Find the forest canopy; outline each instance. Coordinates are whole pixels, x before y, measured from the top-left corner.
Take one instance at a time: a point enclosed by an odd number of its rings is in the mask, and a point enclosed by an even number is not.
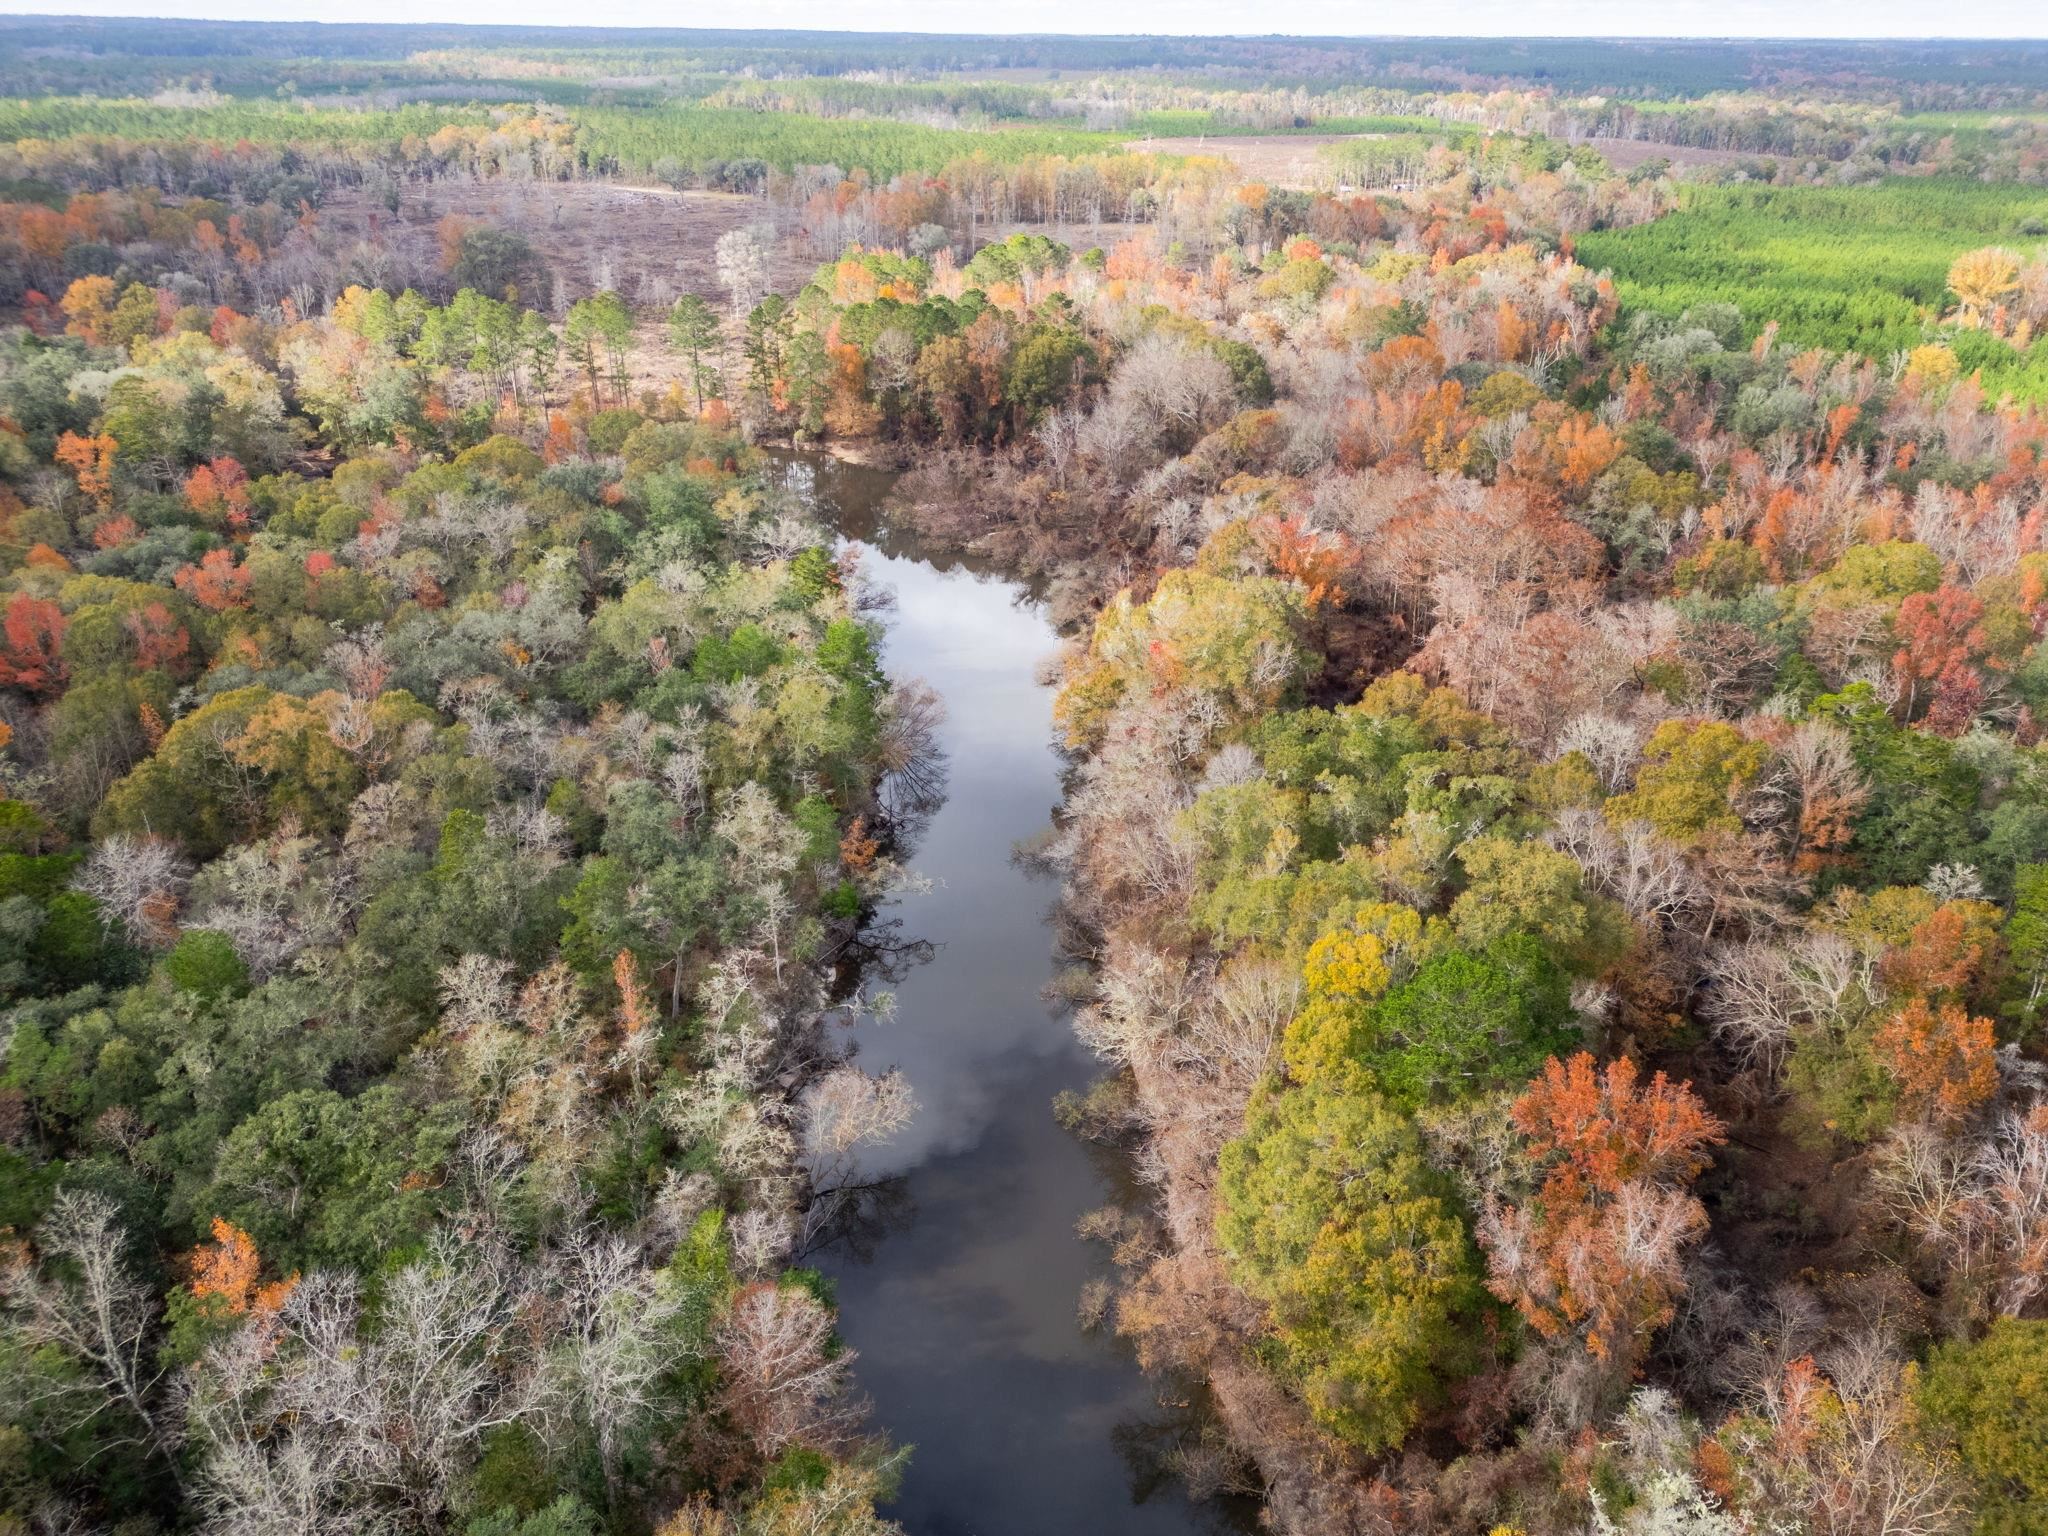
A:
[[[1295,1536],[2011,1533],[2048,1528],[2048,761],[2048,51],[2034,44],[1063,38],[0,20],[0,1536],[333,1530],[501,1536],[889,1536],[911,1462],[869,1416],[824,1256],[890,1238],[862,1158],[921,1114],[906,1075],[863,1067],[845,1026],[888,1019],[919,835],[943,800],[937,695],[888,671],[889,604],[803,473],[840,455],[891,481],[885,532],[1025,593],[1065,640],[1044,677],[1064,800],[1017,864],[1057,874],[1055,997],[1104,1075],[1042,1110],[1100,1147],[1112,1204],[1070,1217],[1106,1247],[1075,1307],[1154,1376],[1168,1418],[1113,1437],[1189,1491]],[[1017,1487],[1059,1477],[1020,1443]]]

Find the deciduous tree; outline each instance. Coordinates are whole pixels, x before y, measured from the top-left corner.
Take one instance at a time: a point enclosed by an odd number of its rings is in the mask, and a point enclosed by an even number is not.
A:
[[[1546,1338],[1575,1337],[1619,1379],[1626,1379],[1683,1287],[1682,1251],[1705,1231],[1706,1212],[1686,1187],[1708,1162],[1708,1149],[1723,1138],[1722,1128],[1686,1086],[1670,1084],[1660,1072],[1643,1084],[1636,1064],[1622,1057],[1601,1068],[1583,1051],[1565,1062],[1553,1059],[1512,1109],[1533,1169],[1542,1182],[1534,1195],[1518,1207],[1498,1203],[1487,1211],[1480,1233],[1489,1251],[1493,1290]]]

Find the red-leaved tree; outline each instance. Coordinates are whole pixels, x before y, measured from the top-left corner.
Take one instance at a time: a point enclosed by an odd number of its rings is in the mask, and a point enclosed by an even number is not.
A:
[[[57,603],[19,591],[10,599],[0,631],[4,633],[4,646],[0,646],[0,684],[17,686],[32,694],[45,695],[60,690],[66,674],[60,651],[67,620]]]

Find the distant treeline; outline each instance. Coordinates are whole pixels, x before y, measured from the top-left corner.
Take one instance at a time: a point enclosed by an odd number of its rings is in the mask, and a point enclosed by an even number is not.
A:
[[[835,75],[876,70],[931,74],[1016,69],[1052,71],[1157,70],[1196,72],[1213,79],[1352,81],[1430,89],[1532,84],[1564,92],[1595,92],[1637,99],[1685,99],[1716,92],[1824,81],[1845,91],[1886,97],[1907,81],[1909,106],[2011,105],[2012,96],[2048,90],[2048,43],[1921,41],[1882,42],[1320,38],[995,37],[831,32],[363,24],[332,25],[46,17],[0,18],[0,91],[150,90],[198,71],[252,81],[266,68],[346,61],[401,63],[424,51],[461,50],[516,52],[538,74],[678,75],[748,70],[763,76]]]

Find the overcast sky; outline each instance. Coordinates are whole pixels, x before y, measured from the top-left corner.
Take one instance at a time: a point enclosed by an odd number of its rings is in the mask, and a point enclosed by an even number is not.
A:
[[[510,23],[570,25],[780,27],[895,31],[1347,35],[1537,35],[1811,37],[2048,37],[2048,4],[2040,0],[1962,0],[1939,6],[1920,0],[1506,0],[1460,0],[1454,6],[1350,0],[1114,0],[797,0],[742,0],[724,7],[686,6],[655,0],[434,0],[19,0],[0,0],[0,12],[344,21]]]

